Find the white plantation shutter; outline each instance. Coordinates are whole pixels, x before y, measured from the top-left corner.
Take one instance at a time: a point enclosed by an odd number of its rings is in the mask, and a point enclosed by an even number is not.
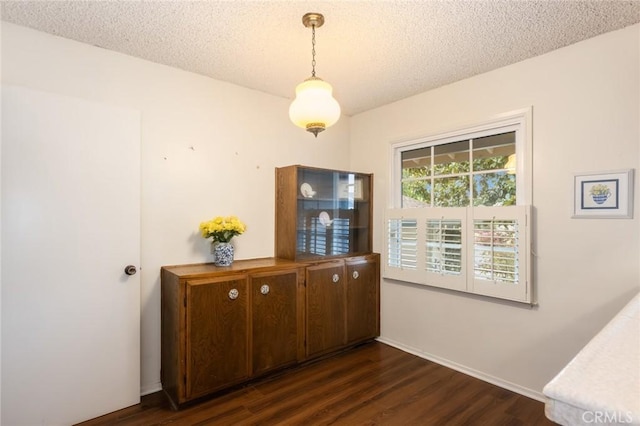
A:
[[[462,221],[449,219],[428,219],[426,226],[426,270],[429,272],[451,275],[460,275],[462,268]]]
[[[387,215],[387,246],[384,273],[386,278],[444,288],[528,303],[532,303],[530,268],[529,264],[531,235],[529,216],[530,206],[502,207],[423,208],[415,209],[389,209]]]
[[[513,219],[474,219],[473,223],[474,243],[474,277],[479,280],[499,282],[510,284],[518,283],[518,253],[519,225],[517,220]]]
[[[385,270],[389,278],[412,282],[420,279],[420,272],[418,268],[419,259],[418,254],[419,250],[418,219],[419,210],[405,209],[394,209],[388,213],[386,224],[387,226],[387,245],[385,266]]]
[[[418,208],[416,209],[390,209],[387,215],[387,256],[385,262],[385,277],[398,280],[459,290],[466,289],[466,249],[464,245],[466,238],[466,208]]]
[[[417,223],[415,219],[389,219],[389,230],[390,234],[389,253],[390,265],[404,269],[416,269],[417,247]]]
[[[425,251],[424,262],[425,279],[423,283],[428,285],[459,290],[466,290],[467,269],[465,264],[466,256],[466,225],[467,208],[451,208],[424,208],[422,219]]]
[[[531,302],[530,251],[531,234],[530,229],[530,206],[510,206],[508,207],[480,207],[473,209],[473,242],[472,253],[469,257],[469,270],[473,270],[470,292],[479,294],[526,302]]]

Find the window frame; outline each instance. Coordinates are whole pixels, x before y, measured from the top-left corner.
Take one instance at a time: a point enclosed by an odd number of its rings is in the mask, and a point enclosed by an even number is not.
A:
[[[391,143],[390,166],[389,176],[391,176],[384,235],[385,258],[384,263],[385,278],[486,296],[534,305],[535,301],[532,281],[531,230],[532,178],[532,108],[530,107],[497,116],[472,125],[462,126],[453,130]],[[516,204],[512,206],[473,206],[471,202],[468,207],[402,207],[402,152],[515,131],[516,173]],[[463,241],[462,252],[464,269],[458,277],[424,271],[424,266],[419,260],[417,269],[408,269],[390,265],[390,220],[398,220],[404,218],[408,220],[417,219],[419,235],[426,226],[425,219],[451,219],[464,218],[462,231]],[[475,278],[474,261],[474,220],[481,220],[485,218],[503,218],[509,220],[516,220],[520,239],[515,248],[518,258],[518,271],[519,277],[516,288],[512,285],[495,281],[484,282]],[[417,259],[426,259],[423,237],[419,237],[416,254]]]
[[[390,156],[391,160],[389,174],[391,178],[388,197],[388,208],[402,208],[402,189],[396,186],[402,181],[402,152],[469,139],[475,139],[486,136],[514,131],[515,135],[516,161],[516,205],[532,205],[532,153],[531,144],[532,128],[531,123],[532,107],[523,109],[514,111],[485,120],[477,124],[464,126],[448,131],[391,143],[390,148]]]

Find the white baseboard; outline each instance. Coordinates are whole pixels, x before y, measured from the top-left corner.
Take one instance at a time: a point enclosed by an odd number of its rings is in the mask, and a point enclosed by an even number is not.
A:
[[[140,395],[143,396],[163,390],[162,389],[162,388],[161,382],[153,383],[153,384],[143,385],[141,386]]]
[[[430,354],[383,337],[379,337],[375,340],[427,360],[431,361],[462,373],[479,379],[508,390],[541,402],[547,401],[542,393],[501,379],[459,364],[443,358]]]

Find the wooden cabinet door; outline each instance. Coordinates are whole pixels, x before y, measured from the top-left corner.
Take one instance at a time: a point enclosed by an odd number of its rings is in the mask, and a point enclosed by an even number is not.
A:
[[[249,374],[248,345],[248,280],[246,275],[234,275],[225,277],[190,281],[186,281],[186,399],[192,399],[247,378]]]
[[[373,257],[352,261],[347,261],[346,268],[347,306],[347,341],[350,343],[375,337],[379,335],[379,266],[378,257]]]
[[[344,271],[344,261],[336,261],[308,267],[306,271],[306,325],[307,357],[322,353],[346,344],[346,336],[345,332],[346,320],[345,312],[346,308],[346,301]]]
[[[298,269],[281,272],[272,272],[250,275],[250,281],[252,304],[252,341],[251,346],[252,374],[257,375],[269,370],[295,363],[297,359],[298,343],[301,336],[301,331],[298,326]]]

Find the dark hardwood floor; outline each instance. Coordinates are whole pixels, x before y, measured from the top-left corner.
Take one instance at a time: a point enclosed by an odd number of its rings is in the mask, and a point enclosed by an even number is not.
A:
[[[141,404],[82,423],[83,426],[106,425],[348,425],[553,425],[545,417],[542,403],[487,383],[380,343],[374,342],[335,356],[267,378],[178,411],[172,411],[161,392],[143,397]]]

